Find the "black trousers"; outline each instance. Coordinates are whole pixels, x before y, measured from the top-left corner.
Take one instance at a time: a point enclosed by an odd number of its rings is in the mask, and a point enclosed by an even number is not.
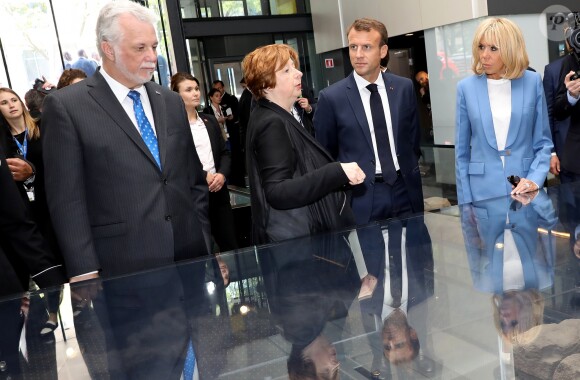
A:
[[[209,216],[212,234],[221,252],[231,251],[237,249],[238,245],[235,230],[234,219],[230,201],[229,191],[225,185],[217,192],[209,192]]]

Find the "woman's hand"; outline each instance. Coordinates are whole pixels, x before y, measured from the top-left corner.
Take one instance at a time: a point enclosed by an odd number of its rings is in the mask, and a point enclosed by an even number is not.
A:
[[[355,161],[350,163],[341,163],[342,168],[347,176],[349,180],[349,185],[357,185],[363,182],[366,176],[365,174]]]
[[[15,181],[22,182],[26,180],[34,174],[34,172],[30,164],[24,160],[19,158],[10,158],[6,159],[9,168]]]
[[[538,185],[533,182],[533,181],[523,178],[521,178],[517,186],[513,189],[511,193],[512,195],[517,194],[525,193],[535,191],[539,189]]]
[[[216,192],[220,190],[223,186],[225,182],[225,177],[222,173],[217,173],[212,175],[211,181],[208,181],[209,189],[210,192]],[[208,177],[209,175],[211,173],[208,173]]]
[[[511,195],[512,199],[519,201],[523,206],[527,206],[529,204],[534,200],[538,193],[537,189],[536,191]]]

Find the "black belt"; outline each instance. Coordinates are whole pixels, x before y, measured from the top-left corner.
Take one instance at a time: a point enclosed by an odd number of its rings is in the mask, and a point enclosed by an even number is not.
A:
[[[382,174],[376,174],[375,177],[375,183],[385,183],[384,178]],[[401,171],[399,170],[397,170],[396,173],[399,178],[401,175]]]

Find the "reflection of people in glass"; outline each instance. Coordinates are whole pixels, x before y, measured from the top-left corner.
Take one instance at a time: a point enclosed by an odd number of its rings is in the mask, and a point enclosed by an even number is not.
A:
[[[326,234],[308,237],[277,245],[271,249],[259,251],[261,269],[274,324],[280,327],[283,336],[292,346],[287,364],[290,379],[331,379],[338,378],[340,352],[344,352],[342,347],[336,347],[331,343],[342,339],[342,326],[345,324],[349,308],[359,289],[360,279],[356,266],[352,262],[352,253],[348,248],[342,234]],[[331,321],[333,328],[326,329],[327,323]]]
[[[540,330],[531,328],[541,325],[543,321],[544,307],[544,300],[539,291],[535,289],[527,289],[525,290],[511,290],[499,295],[497,294],[493,295],[492,300],[494,319],[495,324],[498,331],[502,336],[505,344],[523,344],[534,340]]]
[[[384,243],[382,252],[374,251],[364,253],[369,274],[377,278],[378,284],[371,298],[360,301],[364,327],[367,332],[379,332],[380,345],[370,341],[374,356],[371,371],[381,370],[383,356],[392,364],[397,365],[411,362],[419,354],[420,340],[425,340],[427,314],[422,311],[416,314],[415,308],[433,295],[434,287],[432,274],[433,266],[432,248],[429,234],[422,218],[414,218],[404,221],[391,221],[382,232]],[[370,235],[359,232],[359,236],[363,239]],[[375,350],[375,346],[383,348],[381,352]]]
[[[522,33],[518,26],[504,18],[492,18],[483,21],[476,30],[472,46],[474,60],[472,68],[476,74],[461,81],[457,87],[456,131],[455,135],[456,149],[456,176],[458,203],[462,204],[505,195],[532,191],[543,185],[548,171],[552,145],[545,99],[540,75],[528,70],[529,62]],[[505,179],[509,174],[521,177],[519,184],[515,188]]]
[[[555,211],[550,199],[544,191],[517,195],[513,199],[499,198],[478,202],[462,208],[462,226],[474,287],[478,290],[494,294],[492,298],[492,302],[498,330],[504,339],[504,343],[514,343],[533,339],[535,332],[527,333],[531,328],[540,324],[543,317],[543,300],[539,294],[539,290],[552,286],[554,258],[552,235],[538,233],[538,226],[550,230],[556,223]]]

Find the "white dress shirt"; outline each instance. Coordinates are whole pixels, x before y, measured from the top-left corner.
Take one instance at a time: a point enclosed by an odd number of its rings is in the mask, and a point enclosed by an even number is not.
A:
[[[493,126],[496,138],[497,148],[501,151],[505,149],[511,118],[511,80],[507,79],[498,79],[500,80],[487,79],[488,93],[490,102],[490,106],[493,120]],[[505,165],[505,156],[501,156],[502,163]]]
[[[362,102],[369,127],[375,157],[376,167],[376,174],[381,174],[382,171],[378,154],[370,104],[370,98],[371,92],[365,87],[371,83],[363,78],[354,71],[353,74]],[[390,108],[388,100],[388,97],[382,74],[380,74],[374,83],[377,85],[385,114],[390,146],[395,169],[396,170],[400,169],[396,154]]]
[[[204,171],[214,174],[216,173],[215,164],[213,157],[213,155],[210,138],[205,124],[197,113],[197,118],[195,122],[190,123],[190,127],[195,147],[203,167]]]
[[[384,291],[383,304],[381,316],[381,320],[383,321],[396,309],[392,307],[393,303],[393,298],[391,294],[390,285],[389,256],[388,243],[389,241],[388,230],[384,230],[382,231],[385,247],[385,262]],[[402,282],[401,305],[399,309],[403,311],[405,315],[407,315],[408,293],[408,281],[406,257],[406,227],[403,227],[402,231],[401,242],[402,268]]]
[[[138,126],[133,107],[133,100],[127,96],[131,90],[111,77],[102,67],[99,73],[101,73],[116,97],[140,134],[142,134]],[[156,136],[156,131],[154,121],[151,105],[148,96],[147,92],[144,86],[140,86],[137,88],[132,89],[139,92],[142,105],[146,116]]]

